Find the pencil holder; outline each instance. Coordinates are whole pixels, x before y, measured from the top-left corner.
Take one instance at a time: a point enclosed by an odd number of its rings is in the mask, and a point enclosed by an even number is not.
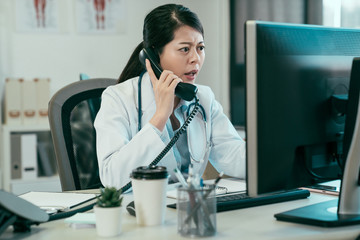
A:
[[[186,237],[201,237],[212,236],[216,234],[216,208],[215,185],[209,185],[205,188],[201,189],[193,189],[189,188],[179,187],[177,191],[177,200],[178,222],[178,233]]]

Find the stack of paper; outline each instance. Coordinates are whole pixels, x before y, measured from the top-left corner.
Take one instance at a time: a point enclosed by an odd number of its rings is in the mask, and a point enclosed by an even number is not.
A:
[[[215,189],[216,195],[227,194],[238,192],[246,191],[246,184],[245,180],[238,179],[234,178],[224,178],[226,179],[221,179]],[[167,191],[167,197],[170,198],[176,199],[177,197],[177,190],[176,188],[172,188]],[[204,184],[213,184],[215,180],[206,180],[205,179]]]
[[[95,213],[78,213],[66,219],[63,221],[73,228],[77,229],[84,228],[92,228],[96,227],[96,222]]]
[[[62,193],[54,192],[37,192],[33,191],[18,196],[28,201],[41,208],[55,208],[64,211],[96,198],[96,194],[83,193],[79,193],[61,192]]]

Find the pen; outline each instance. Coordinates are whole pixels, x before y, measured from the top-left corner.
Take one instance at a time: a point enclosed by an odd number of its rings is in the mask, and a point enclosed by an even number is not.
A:
[[[185,179],[178,169],[176,168],[174,169],[175,175],[178,179],[180,183],[181,183],[184,188],[187,188],[188,186],[188,185]]]
[[[187,183],[189,188],[194,187],[195,189],[193,174],[193,165],[194,164],[190,163],[188,172],[189,174],[187,179]]]
[[[42,206],[39,208],[43,210],[48,214],[52,214],[56,213],[60,211],[65,211],[69,210],[69,208],[60,206]]]
[[[200,188],[203,188],[204,187],[204,183],[203,180],[204,182],[203,178],[200,178]]]
[[[221,179],[224,174],[224,172],[221,172],[215,180],[214,182],[214,186],[215,184],[216,186]]]
[[[200,207],[201,206],[204,208],[202,209],[208,213],[206,205],[204,205],[204,202],[211,192],[212,191],[208,191],[199,201],[194,207],[191,212],[185,220],[184,222],[187,223],[189,223],[190,220],[193,215],[196,214],[196,213]],[[216,186],[221,179],[224,174],[222,171],[215,180],[214,182],[214,186]],[[212,224],[209,218],[209,215],[207,214],[208,219],[207,219],[210,225],[211,227],[212,225]]]
[[[40,206],[41,209],[46,210],[50,209],[51,210],[55,210],[53,209],[60,211],[66,211],[70,209],[69,207],[61,206]]]

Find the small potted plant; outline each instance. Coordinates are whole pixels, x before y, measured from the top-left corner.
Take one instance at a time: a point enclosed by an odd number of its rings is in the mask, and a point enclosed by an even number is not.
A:
[[[123,198],[121,195],[121,190],[117,190],[116,188],[112,187],[106,187],[100,189],[100,194],[97,198],[97,202],[94,208],[95,215],[96,219],[96,227],[98,235],[102,237],[112,237],[120,234],[121,230],[122,209],[121,205]]]

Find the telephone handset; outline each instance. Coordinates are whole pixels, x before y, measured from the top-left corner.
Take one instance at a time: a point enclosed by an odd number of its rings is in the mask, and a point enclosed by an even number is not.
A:
[[[158,57],[155,53],[153,49],[149,48],[143,48],[140,53],[139,55],[139,59],[141,63],[145,66],[145,59],[149,59],[150,62],[153,70],[157,78],[159,78],[162,72],[162,69],[157,61]],[[198,90],[196,86],[192,84],[186,83],[179,83],[176,88],[175,91],[175,95],[187,101],[190,101],[194,99]]]

